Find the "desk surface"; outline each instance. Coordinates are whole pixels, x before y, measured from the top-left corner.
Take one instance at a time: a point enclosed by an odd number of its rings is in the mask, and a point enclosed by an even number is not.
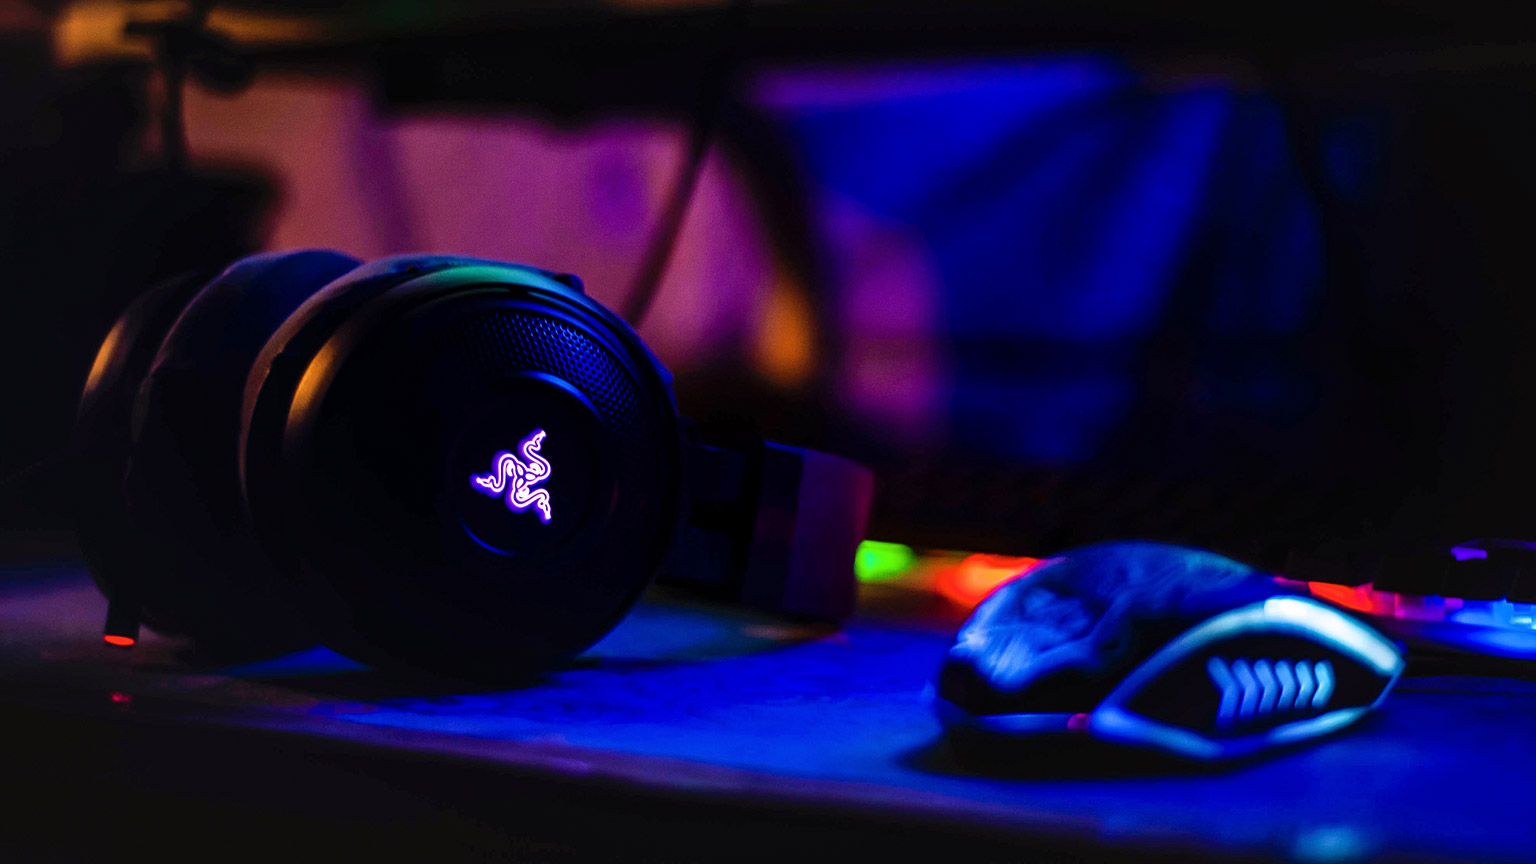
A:
[[[524,689],[488,692],[387,680],[322,649],[243,667],[198,670],[179,659],[177,642],[149,634],[133,652],[110,649],[99,639],[105,604],[75,564],[20,565],[0,572],[0,727],[19,723],[40,740],[9,744],[13,791],[26,776],[27,752],[60,784],[71,748],[88,754],[75,769],[94,778],[92,759],[111,759],[113,796],[133,792],[142,780],[184,805],[190,796],[162,788],[180,782],[207,786],[206,765],[166,767],[165,760],[214,761],[233,778],[268,770],[230,754],[257,754],[298,789],[290,809],[320,808],[341,763],[348,778],[333,794],[349,796],[356,775],[382,779],[406,823],[418,798],[440,814],[460,807],[442,784],[475,792],[472,838],[525,831],[529,804],[492,805],[496,787],[550,789],[567,815],[584,806],[618,809],[662,801],[672,842],[691,818],[733,820],[747,857],[778,857],[802,828],[824,843],[831,830],[845,843],[995,855],[1018,844],[1067,856],[1220,857],[1315,861],[1414,859],[1528,860],[1536,856],[1536,795],[1529,784],[1536,757],[1536,684],[1504,678],[1406,678],[1382,710],[1352,732],[1314,747],[1222,771],[1174,773],[1121,764],[1113,753],[1092,751],[1080,762],[1033,761],[989,770],[954,762],[923,696],[955,620],[915,614],[890,593],[868,597],[863,615],[844,632],[820,635],[718,610],[654,598],[576,664]],[[157,769],[125,768],[121,748],[149,747]],[[707,857],[732,835],[700,833],[691,854]],[[539,858],[582,847],[580,833],[552,839]],[[666,845],[647,847],[661,857],[690,857]],[[452,765],[449,781],[421,767]]]

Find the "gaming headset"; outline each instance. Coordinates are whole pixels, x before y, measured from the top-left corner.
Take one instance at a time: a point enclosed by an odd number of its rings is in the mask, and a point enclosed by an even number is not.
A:
[[[866,520],[872,480],[866,469],[835,456],[768,443],[738,451],[705,446],[678,415],[669,374],[625,322],[584,293],[579,279],[526,266],[460,257],[400,256],[367,263],[326,250],[245,257],[218,275],[193,274],[163,284],[134,301],[109,332],[90,371],[78,414],[80,541],[94,578],[109,600],[107,642],[133,645],[141,619],[158,630],[186,635],[215,657],[253,656],[321,642],[360,661],[462,678],[507,678],[527,675],[586,649],[616,625],[656,575],[709,596],[788,615],[836,621],[850,614],[856,590],[851,563]]]

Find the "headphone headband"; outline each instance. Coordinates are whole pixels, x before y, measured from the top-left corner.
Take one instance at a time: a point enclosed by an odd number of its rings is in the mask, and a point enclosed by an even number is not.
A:
[[[766,442],[746,453],[691,443],[684,447],[685,508],[676,539],[661,572],[661,580],[713,597],[776,613],[840,622],[852,614],[857,585],[849,565],[864,534],[873,482],[869,470],[839,456]]]

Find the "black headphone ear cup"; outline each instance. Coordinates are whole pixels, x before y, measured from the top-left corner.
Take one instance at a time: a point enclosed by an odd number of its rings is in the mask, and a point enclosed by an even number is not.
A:
[[[167,333],[134,401],[132,450],[124,485],[134,527],[142,534],[135,585],[147,622],[192,636],[202,648],[215,654],[242,656],[301,646],[311,641],[288,588],[270,566],[246,526],[241,503],[237,453],[242,398],[250,367],[267,340],[300,304],[322,286],[359,265],[357,260],[333,251],[309,251],[251,256],[232,265],[193,297]]]
[[[124,484],[132,447],[132,416],[137,394],[165,336],[188,302],[215,274],[206,270],[195,270],[167,279],[141,294],[119,316],[98,349],[80,399],[72,441],[74,456],[72,487],[79,492],[74,497],[77,540],[93,580],[110,600],[136,594],[134,582],[140,569],[142,536],[133,523],[127,503]]]
[[[246,400],[245,490],[253,523],[277,561],[308,589],[305,600],[330,647],[370,664],[410,668],[458,678],[520,678],[584,649],[607,633],[638,599],[660,562],[678,520],[680,439],[675,405],[665,373],[628,326],[565,282],[529,267],[469,259],[409,257],[373,262],[329,286],[289,320],[254,366]]]

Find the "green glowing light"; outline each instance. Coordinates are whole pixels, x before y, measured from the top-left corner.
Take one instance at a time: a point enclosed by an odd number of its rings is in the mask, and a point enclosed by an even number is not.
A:
[[[887,581],[899,577],[911,568],[917,558],[912,548],[902,544],[874,541],[863,541],[858,548],[855,561],[855,572],[858,579],[865,582],[874,582]]]

